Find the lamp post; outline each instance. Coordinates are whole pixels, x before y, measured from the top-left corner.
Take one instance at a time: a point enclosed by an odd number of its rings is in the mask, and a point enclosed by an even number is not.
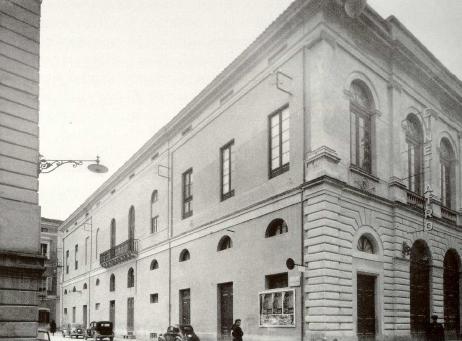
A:
[[[59,167],[66,164],[71,164],[75,168],[79,166],[83,165],[84,162],[93,162],[92,164],[88,165],[88,169],[92,172],[97,173],[104,173],[108,172],[108,168],[100,163],[100,159],[98,155],[95,160],[72,160],[68,159],[62,160],[56,160],[46,159],[41,155],[37,166],[38,168],[38,174],[49,173],[55,170]]]

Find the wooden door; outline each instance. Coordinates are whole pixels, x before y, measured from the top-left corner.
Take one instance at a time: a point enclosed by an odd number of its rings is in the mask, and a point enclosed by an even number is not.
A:
[[[129,297],[127,300],[127,332],[129,333],[134,331],[134,299],[133,297]]]
[[[231,340],[231,330],[233,323],[233,283],[225,283],[223,284],[219,284],[218,289],[218,302],[219,300],[218,313],[219,329],[218,333],[221,340]]]
[[[190,311],[190,289],[183,289],[185,290],[180,290],[180,296],[179,294],[180,304],[180,311],[179,309],[180,314],[179,318],[180,324],[187,324],[187,325],[191,324]]]
[[[109,313],[109,320],[112,322],[114,330],[115,328],[115,300],[111,300],[110,302]]]
[[[425,243],[419,240],[415,242],[411,250],[410,269],[410,315],[411,333],[414,340],[426,340],[426,328],[430,322],[430,266],[427,247]]]
[[[459,256],[455,251],[449,250],[446,254],[444,260],[444,273],[443,277],[444,285],[444,323],[446,335],[449,339],[456,339],[460,334],[460,311],[459,304],[460,306],[459,287]]]
[[[375,276],[357,274],[357,328],[358,340],[363,341],[375,340],[376,330],[375,285]]]
[[[83,311],[82,320],[82,324],[83,328],[86,328],[87,326],[87,305],[83,305]]]

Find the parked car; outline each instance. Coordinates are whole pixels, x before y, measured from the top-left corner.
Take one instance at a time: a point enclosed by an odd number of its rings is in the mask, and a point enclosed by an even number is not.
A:
[[[62,331],[63,337],[67,337],[68,336],[71,338],[75,337],[76,338],[82,337],[83,339],[85,332],[84,334],[84,329],[81,324],[77,323],[69,323],[63,327]]]
[[[113,330],[113,326],[112,322],[108,321],[93,321],[92,323],[91,321],[89,328],[87,328],[84,338],[86,339],[90,338],[96,340],[100,339],[98,340],[108,339],[111,341],[113,341],[114,335]]]
[[[39,329],[37,331],[37,336],[36,340],[39,341],[48,341],[52,340],[50,338],[49,332],[47,330]]]
[[[190,325],[179,325],[177,326],[169,326],[166,333],[162,335],[162,334],[158,336],[158,341],[201,341],[195,333],[193,327]]]
[[[195,334],[193,327],[190,325],[179,325],[179,328],[182,335],[182,340],[185,341],[200,341],[199,337]]]

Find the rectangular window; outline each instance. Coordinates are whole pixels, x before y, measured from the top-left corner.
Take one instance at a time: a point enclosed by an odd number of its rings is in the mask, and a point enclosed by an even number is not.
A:
[[[290,154],[290,136],[289,113],[289,107],[287,106],[269,116],[269,152],[270,178],[278,175],[289,170]]]
[[[193,172],[192,168],[191,168],[184,172],[182,177],[183,183],[183,204],[182,215],[183,219],[192,216],[193,212],[192,205],[192,201],[193,197],[192,192],[192,183],[193,185],[192,176],[192,172]]]
[[[75,270],[79,269],[78,268],[78,244],[76,244],[75,247]]]
[[[76,319],[76,307],[73,307],[72,310],[72,323],[75,323]]]
[[[69,250],[66,250],[66,258],[65,262],[66,270],[66,274],[70,273],[69,272]]]
[[[233,146],[234,144],[234,139],[220,149],[221,171],[221,200],[224,200],[234,195],[234,191],[232,182],[234,170],[234,156],[233,154],[234,150]]]
[[[49,247],[48,243],[41,243],[41,255],[46,257],[47,259],[51,258],[49,256]]]
[[[283,288],[288,287],[288,273],[286,272],[282,273],[270,275],[265,276],[266,288],[266,289],[270,289]]]
[[[89,237],[86,237],[85,242],[85,265],[87,264],[88,260],[88,249],[89,241]]]
[[[95,303],[95,310],[99,310],[100,306],[100,303]]]
[[[158,216],[156,216],[151,218],[151,233],[156,233],[158,230]]]
[[[150,294],[150,303],[158,303],[158,294],[156,293],[154,294]]]
[[[372,169],[371,165],[372,163],[371,146],[371,119],[369,113],[363,113],[361,108],[352,107],[350,124],[351,138],[351,164],[370,174]]]

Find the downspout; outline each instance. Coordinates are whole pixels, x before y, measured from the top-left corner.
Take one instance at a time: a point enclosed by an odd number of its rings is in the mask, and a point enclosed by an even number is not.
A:
[[[92,221],[92,216],[90,216],[90,253],[89,266],[90,268],[88,272],[88,314],[87,321],[85,321],[85,322],[88,328],[89,324],[88,321],[91,321],[91,280],[92,260],[92,247],[93,249],[92,234],[93,236],[92,230],[93,226]]]
[[[167,184],[167,195],[168,205],[167,209],[168,223],[168,254],[169,269],[168,288],[169,292],[168,305],[169,305],[168,312],[168,324],[171,325],[172,305],[172,258],[171,243],[171,239],[173,235],[173,192],[172,178],[173,174],[173,162],[171,161],[170,144],[170,136],[168,133],[167,142],[168,173]]]

